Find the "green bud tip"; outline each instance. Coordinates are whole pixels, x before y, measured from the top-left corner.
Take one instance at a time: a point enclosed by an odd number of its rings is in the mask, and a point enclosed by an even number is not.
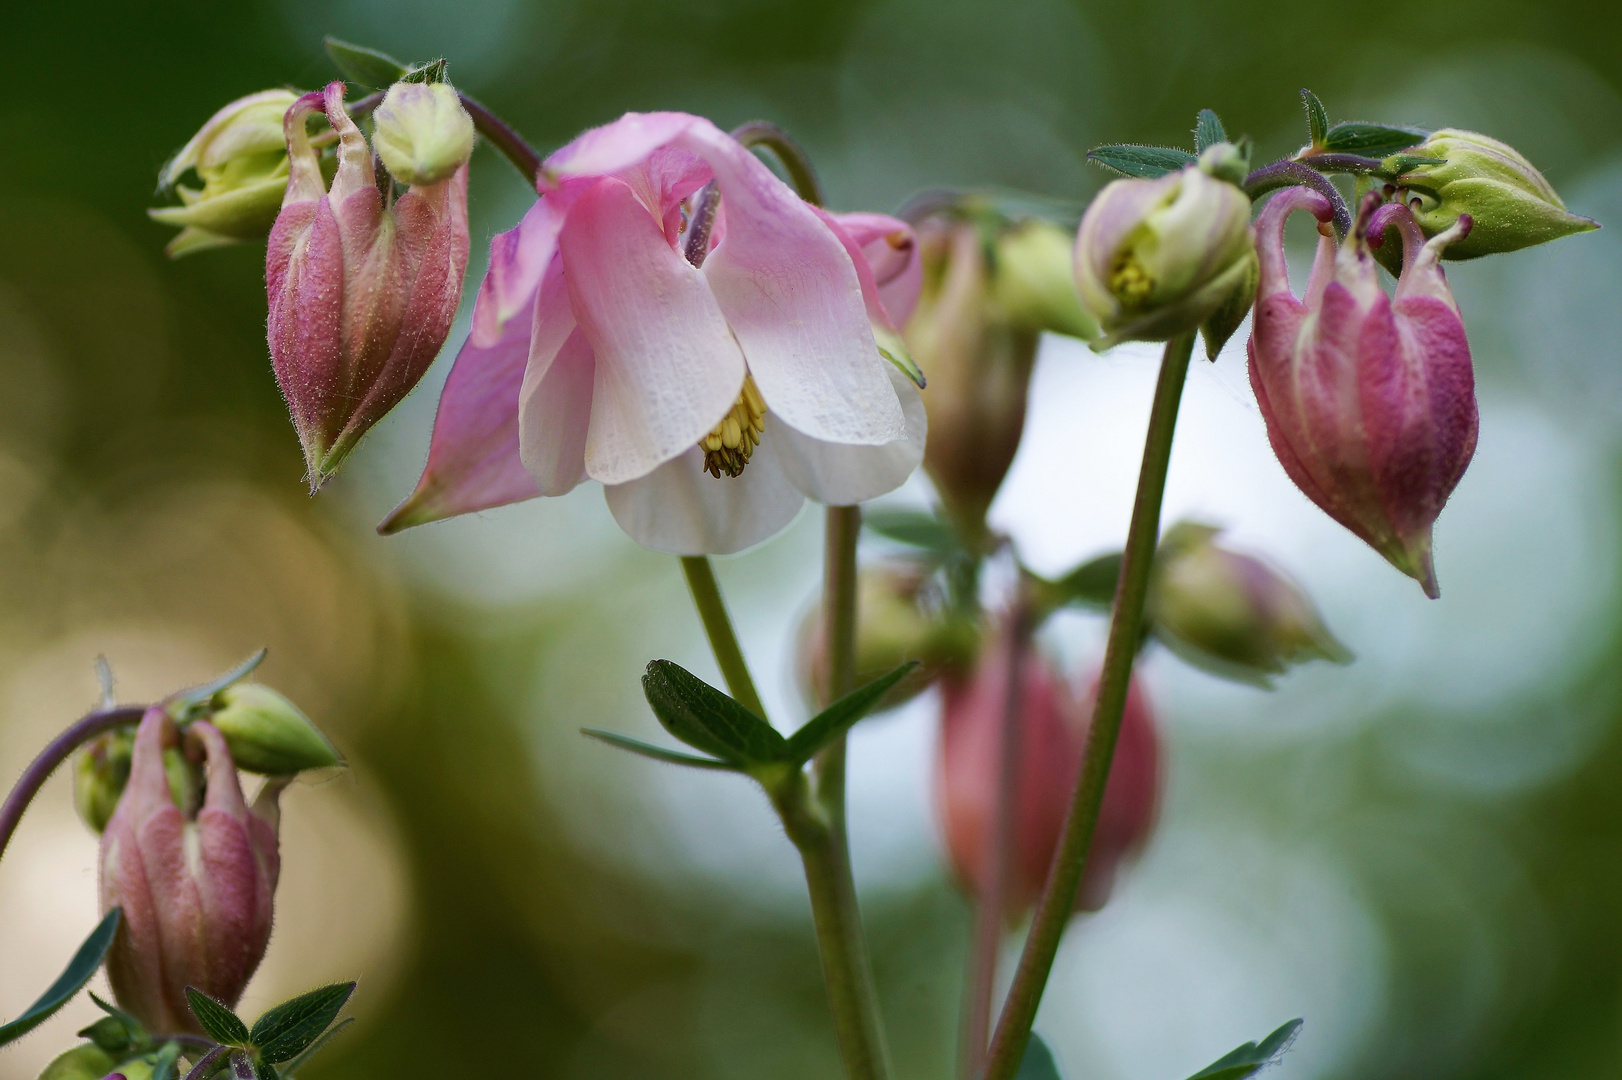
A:
[[[333,745],[293,703],[276,691],[258,683],[236,683],[219,691],[212,699],[209,720],[223,735],[237,767],[249,772],[277,776],[342,765],[344,760]]]

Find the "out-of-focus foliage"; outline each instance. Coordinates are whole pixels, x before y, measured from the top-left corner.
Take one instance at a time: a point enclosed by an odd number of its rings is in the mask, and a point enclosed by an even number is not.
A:
[[[1213,493],[1287,482],[1266,454],[1228,456],[1211,416],[1260,432],[1234,365],[1196,372],[1171,480],[1205,485],[1167,513],[1217,516],[1300,573],[1360,661],[1291,676],[1272,697],[1146,661],[1150,689],[1169,722],[1169,803],[1158,839],[1103,913],[1078,924],[1038,1024],[1067,1076],[1185,1075],[1285,1016],[1306,1015],[1302,1039],[1273,1076],[1613,1078],[1622,1060],[1622,692],[1617,624],[1622,320],[1622,8],[1595,0],[1430,4],[1419,21],[1330,6],[1240,2],[813,0],[251,0],[233,5],[67,0],[5,12],[7,157],[0,191],[0,775],[13,776],[44,738],[95,700],[91,658],[109,654],[125,701],[148,700],[269,644],[263,677],[298,701],[353,765],[345,777],[288,791],[281,918],[247,1013],[324,981],[359,977],[354,1025],[303,1076],[364,1080],[513,1073],[549,1078],[830,1078],[839,1068],[796,868],[762,798],[742,779],[644,763],[578,737],[582,724],[658,737],[636,682],[646,661],[665,656],[715,681],[673,561],[637,550],[614,530],[593,491],[382,539],[370,527],[416,477],[445,360],[314,502],[266,354],[262,248],[252,243],[166,262],[167,230],[145,218],[161,165],[225,101],[285,82],[307,91],[333,77],[320,40],[329,33],[415,60],[446,54],[452,77],[548,149],[628,108],[687,108],[726,124],[771,118],[807,144],[838,208],[887,210],[926,184],[1005,185],[1081,201],[1108,179],[1082,156],[1103,141],[1186,145],[1197,108],[1211,106],[1268,161],[1306,141],[1297,88],[1311,85],[1335,116],[1485,131],[1522,151],[1601,233],[1450,269],[1482,378],[1482,450],[1437,535],[1453,575],[1435,612],[1381,584],[1390,572],[1315,527],[1293,493],[1224,503]],[[865,721],[854,747],[857,864],[899,1078],[948,1076],[968,917],[928,841],[930,698],[902,715]],[[1038,362],[1030,438],[994,511],[1048,573],[1080,560],[1051,535],[1078,522],[1112,522],[1097,550],[1118,547],[1125,524],[1100,476],[1129,477],[1142,435],[1131,359],[1049,349]],[[0,1016],[19,1015],[94,921],[93,845],[59,776],[0,866]],[[819,530],[809,516],[793,532],[720,570],[780,731],[803,721],[787,683],[787,638],[815,579]],[[475,254],[527,206],[523,182],[483,147],[470,180]],[[0,1057],[0,1078],[29,1078],[93,1016],[72,1006]],[[1121,412],[1120,452],[1076,463],[1048,450],[1059,401],[1079,439]],[[1077,615],[1069,650],[1084,653],[1098,626]]]

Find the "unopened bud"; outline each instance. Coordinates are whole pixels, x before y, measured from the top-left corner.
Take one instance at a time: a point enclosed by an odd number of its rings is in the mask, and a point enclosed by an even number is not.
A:
[[[262,775],[290,775],[303,771],[340,765],[343,759],[329,741],[293,703],[276,691],[258,683],[235,683],[217,693],[212,700],[209,720],[224,737],[237,768]]]
[[[50,1062],[39,1076],[39,1080],[101,1080],[114,1070],[116,1063],[113,1058],[94,1044],[85,1044],[73,1048],[59,1055]]]
[[[132,729],[120,729],[102,734],[88,743],[76,754],[73,772],[74,801],[77,812],[86,825],[99,834],[104,830],[128,781],[134,734]]]
[[[1464,214],[1474,222],[1466,235],[1443,250],[1442,258],[1457,260],[1516,250],[1600,227],[1594,220],[1568,212],[1561,198],[1538,170],[1526,158],[1509,145],[1477,133],[1444,128],[1404,154],[1443,160],[1411,168],[1399,177],[1397,197],[1408,206],[1426,237],[1435,236],[1454,226]],[[1384,262],[1400,257],[1399,245],[1382,245],[1378,252]]]
[[[184,205],[149,209],[152,219],[183,229],[165,249],[172,257],[235,242],[265,238],[282,203],[289,172],[282,117],[299,95],[287,90],[269,90],[236,100],[218,111],[160,173],[161,188],[174,188]],[[185,173],[192,170],[203,183],[200,189],[177,184]]]
[[[399,83],[392,85],[374,114],[374,147],[393,178],[408,185],[427,185],[446,179],[470,159],[474,142],[474,126],[453,87],[446,83]]]
[[[1024,329],[1060,333],[1090,341],[1101,334],[1096,320],[1082,306],[1076,290],[1072,259],[1072,244],[1069,232],[1048,221],[1032,218],[1021,221],[999,232],[992,248],[991,297],[1009,323]]]
[[[1352,655],[1330,634],[1314,604],[1304,591],[1281,572],[1260,559],[1219,546],[1214,541],[1220,529],[1186,521],[1167,530],[1156,556],[1147,607],[1156,635],[1191,663],[1225,676],[1263,685],[1292,665],[1316,659],[1347,663]]]
[[[856,684],[861,684],[886,674],[907,661],[919,659],[921,665],[888,692],[878,708],[893,708],[922,692],[949,666],[965,663],[972,656],[978,630],[966,619],[929,611],[922,595],[928,572],[902,563],[863,568],[858,575],[858,625],[856,647]],[[820,605],[806,615],[797,634],[796,678],[805,701],[816,703],[824,699],[828,676],[825,626]]]
[[[1082,303],[1097,318],[1106,336],[1093,346],[1098,350],[1126,340],[1164,341],[1201,327],[1253,279],[1256,255],[1250,224],[1251,201],[1240,188],[1193,165],[1158,178],[1116,180],[1104,188],[1085,211],[1076,241],[1075,270]]]

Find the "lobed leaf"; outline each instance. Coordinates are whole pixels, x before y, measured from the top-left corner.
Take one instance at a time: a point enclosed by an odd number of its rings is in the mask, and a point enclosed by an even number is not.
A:
[[[385,88],[405,77],[409,72],[407,65],[380,51],[351,43],[329,36],[324,39],[325,52],[345,78],[362,86],[378,89]]]
[[[1214,144],[1228,141],[1224,126],[1215,111],[1207,108],[1199,111],[1194,132],[1196,151],[1198,154]]]
[[[1334,125],[1328,130],[1322,143],[1316,148],[1328,153],[1346,153],[1377,158],[1383,158],[1424,141],[1430,133],[1420,128],[1398,127],[1359,122],[1342,122]]]
[[[329,1042],[354,1022],[355,1017],[347,1017],[339,1022],[322,1035],[297,1057],[279,1070],[281,1080],[292,1080],[296,1072],[300,1069]]]
[[[581,733],[586,736],[638,755],[662,762],[698,768],[734,772],[739,771],[736,766],[725,761],[692,755],[666,749],[631,737],[600,729],[582,728]]]
[[[272,1065],[290,1061],[307,1048],[331,1025],[355,989],[357,983],[352,982],[329,985],[296,997],[269,1010],[256,1021],[248,1037],[249,1042],[258,1050],[261,1061]]]
[[[786,760],[787,741],[765,720],[752,713],[730,697],[669,660],[650,661],[642,680],[645,696],[661,724],[678,740],[732,764],[746,765]]]
[[[179,1042],[171,1041],[164,1044],[154,1060],[150,1080],[175,1080],[178,1073],[178,1060],[182,1052],[182,1047]]]
[[[217,1042],[225,1045],[246,1046],[250,1041],[249,1030],[244,1022],[227,1006],[191,986],[186,986],[185,992],[189,1008],[206,1034]]]
[[[1327,112],[1319,98],[1310,89],[1302,88],[1300,92],[1308,120],[1310,144],[1315,148],[1322,148],[1330,127]]]
[[[1192,1076],[1188,1080],[1245,1080],[1278,1060],[1289,1048],[1304,1022],[1298,1018],[1287,1022],[1267,1036],[1259,1043],[1252,1042],[1244,1044]]]
[[[121,908],[114,907],[101,921],[80,946],[62,973],[38,999],[19,1017],[0,1027],[0,1047],[21,1037],[46,1020],[76,995],[95,973],[113,942],[121,917]]]
[[[1088,152],[1088,159],[1129,177],[1142,178],[1154,178],[1182,169],[1196,160],[1194,155],[1178,148],[1147,146],[1128,144],[1119,144],[1098,147]]]
[[[911,660],[842,697],[798,729],[787,741],[788,758],[796,764],[804,763],[829,743],[843,734],[870,711],[888,691],[920,665],[918,660]]]

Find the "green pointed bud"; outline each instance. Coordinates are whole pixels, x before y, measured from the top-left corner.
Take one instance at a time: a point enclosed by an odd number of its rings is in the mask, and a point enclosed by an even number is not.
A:
[[[113,1058],[94,1044],[82,1044],[59,1055],[49,1063],[40,1075],[39,1080],[101,1080],[115,1069],[116,1063]]]
[[[208,720],[223,734],[235,765],[240,769],[264,775],[288,775],[307,770],[342,765],[342,757],[328,740],[292,702],[272,689],[258,683],[236,683],[218,692],[212,700],[213,713]]]
[[[231,243],[266,238],[280,208],[290,173],[282,117],[299,95],[287,90],[270,90],[238,99],[218,111],[160,173],[160,188],[175,190],[183,205],[148,210],[154,220],[183,229],[164,250],[172,257]],[[202,183],[201,188],[178,184],[186,173],[193,172]]]
[[[1089,341],[1101,335],[1097,322],[1082,306],[1076,290],[1072,260],[1072,234],[1049,221],[1032,218],[1017,223],[998,234],[993,246],[991,296],[1011,324],[1025,329],[1061,333]]]
[[[1157,637],[1188,662],[1219,675],[1264,686],[1291,666],[1315,659],[1349,663],[1352,654],[1329,633],[1315,605],[1301,588],[1273,566],[1256,557],[1230,550],[1213,542],[1221,530],[1204,524],[1181,522],[1167,531],[1157,551],[1146,609]]]
[[[192,762],[179,747],[169,747],[162,750],[162,761],[170,795],[175,804],[189,819],[195,815],[202,805],[204,790],[204,778],[201,764]]]
[[[393,84],[374,114],[373,146],[392,177],[408,185],[427,185],[447,179],[469,160],[474,144],[474,127],[454,88],[447,83],[400,83]]]
[[[1232,142],[1222,141],[1208,146],[1198,157],[1198,167],[1209,175],[1242,188],[1249,170],[1248,154]]]
[[[1405,154],[1442,160],[1439,164],[1421,164],[1399,175],[1397,197],[1408,205],[1427,237],[1443,233],[1467,213],[1474,220],[1469,234],[1446,248],[1442,258],[1458,260],[1517,250],[1599,227],[1594,220],[1568,212],[1561,198],[1538,170],[1519,152],[1502,142],[1477,133],[1443,128]]]
[[[74,801],[77,812],[86,825],[99,834],[103,832],[118,803],[129,777],[134,733],[133,728],[121,728],[101,735],[87,743],[76,755],[73,770]]]
[[[1253,305],[1259,284],[1260,264],[1257,254],[1253,249],[1245,263],[1245,273],[1228,296],[1201,326],[1201,334],[1205,343],[1207,359],[1215,361],[1223,346],[1239,328]]]

